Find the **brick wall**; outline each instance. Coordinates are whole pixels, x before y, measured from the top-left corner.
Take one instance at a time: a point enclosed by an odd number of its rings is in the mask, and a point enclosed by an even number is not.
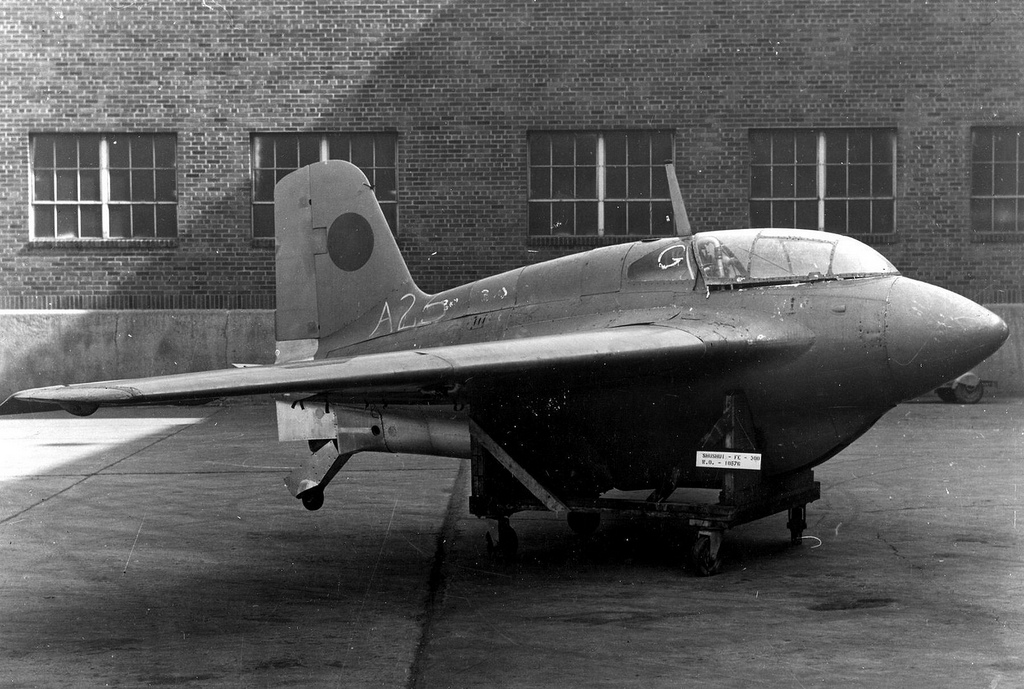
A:
[[[812,2],[748,0],[720,3],[693,0],[569,2],[565,0],[458,0],[451,2],[312,2],[289,0],[60,0],[48,4],[0,2],[0,308],[267,308],[273,305],[273,247],[250,237],[250,133],[281,131],[397,131],[399,142],[400,241],[415,278],[429,291],[587,247],[570,241],[530,240],[526,228],[526,132],[533,129],[666,128],[676,132],[677,165],[691,220],[698,230],[747,225],[748,127],[888,126],[898,129],[898,238],[878,247],[906,273],[988,300],[1024,292],[1024,243],[973,243],[969,225],[971,126],[1024,124],[1024,11],[1017,0],[937,0],[926,4],[855,0]],[[28,225],[29,134],[50,131],[175,132],[178,136],[178,238],[161,242],[127,241],[97,244],[30,243]]]

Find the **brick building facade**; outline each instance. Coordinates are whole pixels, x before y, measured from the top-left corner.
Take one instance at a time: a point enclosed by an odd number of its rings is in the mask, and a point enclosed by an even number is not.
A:
[[[931,2],[741,0],[725,3],[661,0],[576,3],[565,0],[336,2],[302,0],[60,0],[52,3],[0,3],[0,309],[259,309],[274,307],[274,243],[256,228],[262,167],[284,171],[292,135],[305,134],[311,155],[329,155],[340,136],[375,140],[403,251],[419,286],[430,292],[530,262],[625,239],[615,214],[627,203],[602,205],[603,235],[594,226],[586,160],[612,161],[617,135],[667,133],[691,220],[697,230],[748,226],[767,216],[784,225],[801,221],[834,229],[841,218],[849,232],[875,245],[904,272],[989,303],[1021,301],[1024,275],[1024,9],[1017,0],[938,0]],[[576,133],[576,209],[570,231],[554,217],[567,208],[555,181],[538,192],[542,169],[539,138],[552,131],[551,152],[568,133]],[[866,140],[875,142],[857,170],[855,148]],[[604,194],[615,186],[611,176],[595,185]],[[832,149],[849,140],[845,163]],[[849,181],[844,191],[831,188],[840,173]],[[280,149],[272,160],[266,147],[276,140]],[[872,175],[857,189],[857,171]]]

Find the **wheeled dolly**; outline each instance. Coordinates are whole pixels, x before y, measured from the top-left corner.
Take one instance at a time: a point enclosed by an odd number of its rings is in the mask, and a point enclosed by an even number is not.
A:
[[[730,478],[727,473],[718,503],[674,501],[670,500],[655,504],[660,508],[656,514],[685,519],[690,527],[698,531],[689,555],[690,565],[695,572],[703,576],[710,576],[721,570],[720,548],[725,530],[787,510],[791,544],[800,544],[806,525],[806,505],[820,498],[820,484],[814,480],[812,471],[808,470],[777,479],[762,480],[739,492],[729,491]],[[629,511],[653,513],[633,505]]]
[[[820,498],[820,484],[815,481],[811,470],[800,471],[780,477],[750,479],[750,472],[724,472],[717,502],[686,500],[687,490],[657,491],[646,499],[607,497],[585,500],[558,497],[531,475],[477,424],[470,421],[473,442],[473,492],[470,502],[471,512],[478,516],[496,519],[498,524],[498,542],[487,533],[488,550],[511,560],[516,554],[519,540],[509,522],[510,515],[519,511],[546,510],[565,515],[570,529],[582,535],[589,535],[598,527],[602,514],[635,515],[675,518],[696,531],[696,538],[689,553],[690,564],[694,571],[703,576],[713,575],[721,569],[721,548],[724,532],[731,528],[787,510],[791,543],[800,544],[806,524],[806,505]],[[507,473],[496,468],[495,462],[507,469]]]

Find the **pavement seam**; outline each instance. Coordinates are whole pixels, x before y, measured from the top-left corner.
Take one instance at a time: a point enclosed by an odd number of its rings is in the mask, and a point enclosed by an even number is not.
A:
[[[424,616],[420,638],[415,651],[409,674],[408,689],[419,689],[426,649],[430,642],[433,622],[439,614],[443,600],[443,592],[446,586],[445,568],[448,545],[454,543],[457,525],[469,494],[469,486],[470,460],[463,460],[455,479],[441,528],[438,533],[436,550],[428,581],[427,597],[424,606]]]
[[[174,437],[182,432],[208,420],[221,413],[223,409],[219,409],[195,423],[181,426],[171,433],[156,438],[150,443],[92,472],[82,475],[81,479],[52,494],[43,498],[19,511],[0,520],[0,525],[5,524],[23,515],[29,511],[43,504],[68,492],[86,481],[99,475],[111,468],[126,460],[134,457],[159,443]]]

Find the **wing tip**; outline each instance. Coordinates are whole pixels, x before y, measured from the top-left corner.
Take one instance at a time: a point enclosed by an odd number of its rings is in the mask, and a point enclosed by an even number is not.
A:
[[[14,395],[10,395],[0,406],[0,416],[18,415],[56,411],[60,409],[60,406],[54,403],[19,399]]]
[[[124,403],[130,401],[136,396],[130,391],[121,388],[65,385],[30,389],[17,392],[10,396],[0,407],[0,414],[18,414],[51,411],[60,409],[77,416],[89,416],[102,405]]]

